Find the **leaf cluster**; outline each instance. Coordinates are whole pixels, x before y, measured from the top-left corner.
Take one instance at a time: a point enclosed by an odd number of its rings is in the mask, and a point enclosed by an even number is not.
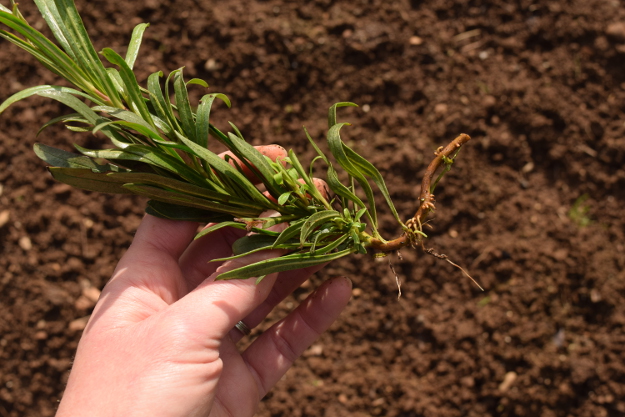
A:
[[[0,36],[29,52],[44,66],[72,84],[75,88],[45,85],[28,88],[11,96],[0,105],[0,113],[15,102],[36,94],[56,100],[72,109],[73,113],[57,117],[44,124],[40,131],[55,123],[63,123],[69,130],[104,134],[113,147],[107,149],[88,149],[75,145],[78,154],[39,144],[35,146],[36,155],[51,165],[50,171],[57,180],[83,189],[110,193],[143,195],[149,198],[147,212],[164,218],[212,223],[197,236],[202,236],[224,227],[234,227],[254,232],[236,242],[231,259],[269,248],[286,250],[286,255],[247,266],[222,274],[221,279],[259,277],[274,272],[295,269],[327,262],[352,253],[365,253],[372,240],[384,241],[377,230],[378,222],[372,185],[377,186],[402,228],[408,230],[397,214],[384,181],[378,170],[341,140],[340,130],[350,124],[337,122],[337,108],[356,105],[345,101],[329,108],[327,140],[333,160],[323,153],[306,131],[306,136],[319,155],[305,168],[291,149],[284,160],[272,161],[247,142],[233,123],[230,132],[222,132],[211,123],[211,109],[217,99],[230,106],[230,101],[224,94],[206,93],[194,108],[189,101],[188,87],[192,85],[208,88],[206,81],[198,79],[185,80],[182,67],[165,76],[160,71],[149,75],[145,88],[139,84],[133,70],[147,24],[139,24],[133,31],[125,58],[110,48],[96,52],[72,0],[34,0],[59,46],[27,23],[15,3],[11,0],[12,10],[0,5]],[[319,159],[326,165],[327,183],[335,198],[327,199],[316,188],[312,178],[314,165]],[[225,145],[232,155],[224,159],[209,149],[215,140]],[[249,169],[266,190],[266,195],[243,173]],[[268,229],[273,225],[286,222],[290,225],[280,233]],[[338,170],[346,171],[347,183],[340,182]],[[262,217],[267,210],[277,211],[278,217]],[[366,198],[357,197],[356,184],[360,186]]]

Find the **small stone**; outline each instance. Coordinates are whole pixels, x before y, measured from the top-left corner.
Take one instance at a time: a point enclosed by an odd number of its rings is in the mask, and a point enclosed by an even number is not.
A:
[[[44,294],[49,301],[54,305],[58,306],[65,305],[71,302],[71,297],[67,291],[60,287],[56,285],[49,283],[44,287]]]
[[[75,301],[74,306],[77,310],[81,310],[83,311],[95,306],[95,303],[88,298],[82,295]]]
[[[44,340],[48,338],[48,335],[46,331],[40,330],[41,331],[37,331],[34,336],[34,339],[39,340]]]
[[[2,210],[4,211],[0,212],[0,228],[7,224],[10,218],[10,211],[8,210]]]
[[[495,106],[497,103],[497,101],[495,97],[491,95],[485,95],[482,99],[482,105],[487,108],[491,108]]]
[[[79,331],[84,330],[87,324],[90,317],[91,316],[86,316],[74,320],[69,323],[68,328],[71,331]]]
[[[52,187],[52,191],[53,193],[58,195],[66,193],[71,191],[72,187],[71,186],[67,184],[61,183],[62,184],[57,184]]]
[[[590,292],[590,298],[593,303],[596,303],[601,301],[602,299],[601,293],[595,288],[592,288]]]
[[[459,234],[456,230],[452,229],[448,231],[450,232],[449,233],[450,237],[455,238],[457,238]]]
[[[526,174],[534,170],[535,166],[533,162],[531,161],[527,163],[522,167],[521,172]]]
[[[511,371],[511,372],[506,373],[502,382],[498,387],[499,391],[504,392],[506,392],[513,384],[516,380],[517,379],[517,375],[516,373]]]
[[[315,344],[305,351],[304,356],[308,357],[313,356],[320,356],[323,352],[323,346],[319,344]]]
[[[352,288],[352,295],[355,297],[359,297],[363,293],[362,289],[358,288],[354,288],[353,290]]]
[[[208,71],[215,71],[219,69],[221,67],[220,66],[215,59],[211,58],[205,62],[204,68]]]
[[[417,36],[411,36],[409,40],[410,45],[415,45],[415,46],[423,44],[423,40],[421,37]]]
[[[606,34],[611,37],[620,41],[625,41],[625,22],[615,22],[613,23],[609,24],[606,30]]]
[[[29,237],[28,236],[24,236],[19,239],[18,243],[21,248],[26,251],[30,251],[32,248],[32,243]]]
[[[86,297],[88,299],[95,303],[97,302],[100,296],[101,292],[98,288],[94,287],[90,287],[88,288],[84,288],[82,291],[82,295]]]
[[[447,113],[448,111],[448,106],[444,103],[438,103],[440,104],[436,104],[434,108],[434,112],[439,115],[443,115]]]
[[[348,397],[344,394],[343,393],[338,396],[338,401],[343,404],[346,404],[348,401]]]

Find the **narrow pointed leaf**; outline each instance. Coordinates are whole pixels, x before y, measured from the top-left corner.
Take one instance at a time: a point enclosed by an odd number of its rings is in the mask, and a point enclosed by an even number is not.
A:
[[[71,168],[80,168],[98,171],[99,172],[116,171],[120,168],[110,164],[103,165],[95,163],[93,160],[86,156],[76,154],[42,144],[38,143],[34,145],[34,152],[38,157],[54,167]]]
[[[186,83],[187,86],[192,85],[199,85],[205,88],[208,88],[209,86],[206,81],[198,78],[195,78],[191,79],[187,82]]]
[[[133,30],[128,48],[126,55],[125,60],[129,68],[132,69],[137,58],[141,43],[143,35],[147,27],[149,27],[149,23],[141,23],[136,26]]]
[[[83,118],[77,113],[73,113],[71,114],[65,115],[53,118],[40,127],[35,136],[39,136],[42,131],[51,126],[57,123],[62,123],[75,122],[89,124],[87,120]]]
[[[307,174],[296,155],[292,148],[288,153],[291,164],[293,167],[308,186],[308,190],[311,195],[318,201],[322,203],[329,210],[331,207],[327,201],[317,189],[311,177]]]
[[[132,193],[149,197],[149,198],[167,203],[198,208],[210,211],[238,216],[256,216],[261,213],[257,210],[226,205],[222,203],[217,203],[207,200],[189,195],[166,190],[161,188],[147,185],[126,183],[121,186],[131,191]]]
[[[49,170],[54,178],[59,181],[72,186],[86,190],[93,191],[116,194],[130,194],[132,191],[125,188],[122,184],[108,180],[106,174],[102,173],[94,173],[91,169],[71,168],[49,167]]]
[[[245,230],[247,226],[243,223],[232,221],[227,221],[225,222],[221,222],[205,228],[200,231],[194,238],[195,241],[200,238],[216,231],[223,228],[227,227],[231,227]]]
[[[338,102],[340,103],[336,103],[329,108],[328,117],[328,128],[332,128],[333,126],[337,124],[337,108],[342,107],[358,107],[358,105],[354,103],[350,102]]]
[[[76,62],[76,57],[70,43],[66,37],[68,30],[62,21],[54,1],[34,0],[48,26],[56,39],[68,55]]]
[[[268,162],[266,157],[255,148],[244,140],[231,133],[228,135],[232,145],[231,149],[236,156],[249,167],[252,172],[257,172],[259,180],[261,180],[267,189],[274,198],[279,197],[284,191],[289,191],[280,186],[276,181],[274,177],[275,171]]]
[[[213,212],[196,208],[166,203],[154,200],[149,200],[146,210],[146,213],[157,217],[174,220],[189,221],[201,223],[207,223],[216,222],[214,223],[224,222],[232,220],[232,216],[227,214]]]
[[[102,158],[110,160],[125,160],[142,162],[162,168],[185,179],[190,182],[200,186],[207,184],[206,179],[179,160],[169,155],[152,148],[141,145],[130,145],[123,149],[88,150],[77,145],[74,146],[85,155],[95,158]]]
[[[281,207],[267,199],[249,180],[233,167],[221,158],[212,152],[190,140],[184,137],[180,136],[178,137],[193,151],[196,156],[205,161],[214,169],[220,173],[224,177],[234,182],[245,192],[246,196],[259,203],[268,209],[273,209],[277,211],[281,211]]]
[[[341,216],[337,211],[333,210],[325,210],[313,214],[306,220],[302,226],[300,236],[300,244],[304,244],[309,235],[317,228],[328,222]]]
[[[33,95],[42,95],[48,92],[53,93],[57,92],[78,95],[93,101],[94,97],[69,87],[46,85],[39,86],[31,87],[14,94],[5,100],[0,106],[0,113],[1,113],[12,104]],[[89,107],[85,105],[85,107]]]
[[[231,104],[229,98],[223,94],[208,94],[203,96],[197,109],[196,120],[196,141],[200,146],[207,147],[208,143],[208,138],[210,130],[210,123],[209,121],[211,108],[215,99],[218,98],[225,102],[229,108]]]
[[[235,256],[248,253],[252,251],[256,251],[260,249],[267,249],[272,247],[276,239],[276,236],[270,236],[259,234],[254,234],[245,236],[235,241],[232,247],[232,251]]]
[[[300,234],[303,223],[302,221],[298,221],[293,223],[283,230],[277,238],[274,243],[274,245],[279,245],[288,241],[293,238],[294,238]]]
[[[81,19],[72,0],[55,0],[57,4],[57,8],[59,13],[59,17],[67,29],[66,35],[70,46],[74,52],[74,55],[79,64],[94,85],[110,98],[114,106],[119,107],[123,107],[117,92],[108,76],[105,68],[99,58],[93,46]]]
[[[150,101],[158,116],[170,126],[171,126],[171,130],[180,130],[172,109],[171,103],[168,98],[167,101],[161,89],[160,83],[160,79],[163,75],[161,71],[153,73],[148,77],[148,89],[150,93]]]
[[[330,128],[327,135],[328,142],[331,152],[339,164],[345,171],[356,179],[364,191],[369,203],[368,207],[374,230],[377,229],[377,218],[373,191],[367,179],[356,165],[355,166],[345,153],[344,145],[339,133],[341,128],[348,124],[344,123],[338,123]]]
[[[186,85],[183,78],[182,69],[180,69],[175,71],[174,78],[174,86],[176,105],[184,133],[184,135],[192,141],[197,143],[196,132],[193,115],[190,105]]]
[[[218,280],[233,279],[242,279],[264,275],[272,273],[296,269],[301,269],[329,262],[331,261],[353,253],[354,249],[346,249],[341,251],[324,255],[298,254],[287,255],[282,257],[270,259],[236,269],[220,274],[217,278]]]
[[[119,74],[124,84],[124,90],[130,101],[129,105],[132,107],[132,110],[139,114],[144,120],[152,126],[155,125],[148,110],[142,93],[135,76],[131,69],[123,58],[113,50],[109,48],[104,48],[102,53],[108,61],[115,65],[119,66],[120,70]]]

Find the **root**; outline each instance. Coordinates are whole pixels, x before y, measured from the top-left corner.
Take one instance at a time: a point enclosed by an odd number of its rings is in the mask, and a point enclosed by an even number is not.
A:
[[[439,259],[445,260],[447,262],[457,268],[461,270],[463,274],[471,280],[481,291],[485,291],[475,279],[469,275],[467,271],[460,266],[450,260],[447,255],[435,252],[433,248],[428,248],[430,249],[423,248],[424,251],[429,254]]]
[[[402,294],[401,289],[401,281],[396,272],[389,255],[388,260],[388,265],[395,277],[398,293],[397,298],[399,302],[400,299]]]

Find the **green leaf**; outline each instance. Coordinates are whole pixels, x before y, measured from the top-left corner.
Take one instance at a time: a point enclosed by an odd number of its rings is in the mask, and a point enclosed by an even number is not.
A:
[[[161,89],[160,82],[160,78],[164,74],[160,71],[153,73],[148,77],[148,90],[150,94],[150,101],[154,109],[159,117],[170,126],[172,131],[181,130],[174,115],[171,103],[168,99],[166,100]]]
[[[109,121],[107,122],[101,123],[95,126],[92,131],[94,134],[105,127],[113,125],[118,126],[122,126],[136,131],[140,134],[148,138],[155,140],[161,140],[160,136],[155,132],[148,127],[143,124],[134,123],[130,122],[122,121]]]
[[[107,74],[106,70],[99,58],[84,27],[83,23],[75,7],[73,0],[55,0],[58,12],[58,16],[50,17],[55,20],[67,38],[68,43],[79,66],[95,86],[110,99],[114,106],[119,107],[123,107],[116,90]],[[51,0],[38,0],[39,4],[45,1],[49,5],[54,2]]]
[[[291,190],[280,195],[277,201],[279,205],[283,205],[286,204],[286,203],[293,192]]]
[[[94,173],[91,169],[73,168],[49,167],[49,170],[54,178],[59,181],[72,186],[90,191],[94,191],[117,194],[128,194],[132,192],[119,183],[110,181],[105,173]]]
[[[261,261],[253,264],[222,273],[217,278],[217,280],[234,279],[242,279],[264,275],[272,273],[305,268],[329,262],[331,261],[353,253],[354,249],[347,249],[333,253],[321,255],[316,254],[312,255],[308,253],[304,254],[293,254]]]
[[[152,148],[141,145],[130,145],[123,149],[88,150],[77,145],[74,146],[82,153],[93,158],[102,158],[110,160],[125,160],[142,162],[162,168],[185,179],[190,182],[199,186],[207,186],[208,180],[176,158]]]
[[[266,157],[260,153],[257,149],[236,135],[228,133],[231,144],[230,150],[253,172],[257,174],[258,179],[262,181],[270,194],[275,198],[279,197],[282,193],[288,190],[281,186],[274,177],[275,171],[268,162]]]
[[[119,66],[120,70],[120,75],[124,83],[124,89],[130,101],[128,104],[134,112],[140,115],[142,119],[148,123],[155,129],[156,128],[150,114],[135,75],[124,59],[111,48],[104,48],[102,51],[102,55],[112,64]]]
[[[226,221],[224,222],[217,223],[204,229],[197,233],[193,240],[195,240],[214,232],[220,229],[227,227],[231,227],[246,230],[246,224],[234,221]]]
[[[50,120],[40,127],[36,135],[38,137],[41,133],[43,131],[50,126],[60,122],[65,123],[73,122],[89,124],[89,122],[77,113],[73,113],[71,114],[65,115],[54,118]],[[87,128],[88,131],[91,131],[91,128]]]
[[[95,99],[89,95],[69,87],[65,87],[48,85],[42,85],[40,86],[31,87],[14,94],[5,100],[0,106],[0,114],[8,107],[12,104],[33,95],[41,95],[48,92],[55,93],[53,92],[72,94],[79,95],[93,101]]]
[[[64,50],[68,53],[73,60],[76,61],[76,56],[75,56],[70,43],[65,36],[69,32],[62,21],[57,9],[54,1],[50,1],[34,0],[48,26],[56,39],[61,45]]]
[[[376,167],[364,158],[351,149],[347,145],[343,144],[343,149],[347,157],[354,166],[361,172],[372,179],[376,185],[377,185],[385,199],[395,219],[403,226],[403,222],[401,220],[391,199],[390,194],[382,176]]]
[[[187,86],[192,85],[199,85],[205,88],[208,88],[209,86],[206,81],[203,80],[198,78],[192,78],[194,79],[190,79],[186,84]]]
[[[337,124],[337,108],[342,107],[358,107],[358,105],[354,103],[350,102],[338,102],[340,103],[336,103],[329,108],[328,117],[328,128],[332,128],[333,126]]]
[[[307,174],[296,155],[294,151],[291,148],[288,153],[290,162],[293,167],[299,175],[305,182],[308,187],[308,191],[312,197],[316,200],[320,202],[329,210],[332,209],[330,205],[316,187],[311,177]]]
[[[94,92],[94,87],[83,70],[76,65],[70,57],[42,34],[30,26],[22,19],[9,13],[0,10],[0,22],[24,36],[26,41],[12,34],[5,31],[0,31],[0,36],[12,42],[30,53],[42,63],[47,68],[59,75],[65,78],[73,84],[86,91]]]
[[[42,144],[34,144],[34,153],[41,159],[55,167],[68,168],[80,168],[99,171],[97,172],[117,171],[119,168],[110,164],[102,165],[96,163],[91,159],[89,157],[76,154]]]
[[[337,218],[341,217],[338,211],[332,210],[325,210],[313,214],[305,221],[301,229],[300,238],[300,244],[303,245],[310,234],[317,228]]]
[[[128,183],[121,185],[135,194],[146,196],[154,200],[161,201],[167,203],[197,208],[205,210],[237,216],[256,216],[261,213],[257,210],[246,208],[231,206],[176,192],[165,190],[161,188],[148,185]]]
[[[341,167],[349,174],[355,178],[363,189],[369,203],[368,212],[373,229],[377,230],[377,217],[375,205],[375,201],[372,189],[366,178],[360,170],[358,166],[354,165],[345,152],[345,147],[339,133],[341,128],[348,123],[339,123],[330,128],[327,135],[328,142],[331,152]]]
[[[232,248],[233,253],[235,256],[245,254],[263,249],[267,249],[272,247],[276,239],[276,236],[270,236],[258,234],[254,234],[252,235],[248,235],[236,240],[233,245]]]
[[[38,95],[54,99],[64,104],[73,109],[86,119],[90,124],[94,125],[102,121],[108,120],[100,116],[92,110],[85,104],[72,95],[67,93],[62,90],[55,89],[49,90],[45,90],[37,92]],[[107,127],[101,130],[107,137],[114,141],[122,141],[123,137],[119,136],[112,128]]]
[[[149,27],[149,23],[141,23],[136,26],[133,30],[131,38],[126,55],[125,60],[129,68],[132,69],[136,60],[139,50],[144,32]]]
[[[174,220],[198,222],[200,223],[221,222],[225,222],[232,219],[232,215],[222,214],[200,209],[161,202],[160,201],[150,200],[146,209],[146,213],[162,218]]]
[[[188,92],[183,77],[182,69],[178,69],[173,72],[175,97],[176,105],[178,112],[179,118],[181,122],[184,134],[188,138],[193,142],[197,143],[195,124],[192,110],[191,109],[188,96]]]
[[[165,177],[159,174],[146,173],[140,172],[122,172],[107,174],[111,179],[121,183],[138,183],[155,186],[161,188],[210,200],[232,206],[237,206],[251,209],[258,212],[262,212],[264,208],[248,200],[238,199],[226,193],[212,190],[192,184],[174,179]]]
[[[205,161],[216,171],[221,174],[222,180],[228,179],[230,184],[235,183],[245,194],[242,198],[249,198],[269,209],[273,209],[280,212],[282,211],[282,207],[272,202],[263,195],[249,180],[233,167],[217,155],[186,138],[182,136],[178,137],[193,151],[196,156]]]
[[[311,249],[311,253],[320,254],[318,255],[329,253],[343,244],[350,236],[349,234],[344,234],[325,246],[317,249],[315,244]]]
[[[303,225],[304,221],[297,221],[291,223],[287,228],[282,231],[275,241],[273,245],[279,245],[286,242],[300,234],[301,229]]]
[[[197,142],[200,146],[207,147],[208,143],[208,138],[210,130],[210,125],[209,121],[210,111],[213,103],[216,98],[221,99],[229,108],[231,104],[227,96],[218,93],[216,94],[210,94],[204,95],[201,99],[197,109],[196,120],[196,138]]]

